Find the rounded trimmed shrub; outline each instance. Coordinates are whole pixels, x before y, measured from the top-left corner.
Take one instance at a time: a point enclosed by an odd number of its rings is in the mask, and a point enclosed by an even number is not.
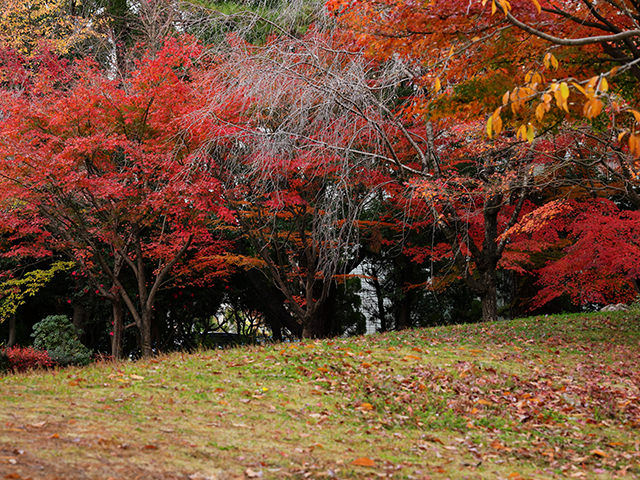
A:
[[[34,347],[38,349],[46,350],[52,360],[62,366],[73,365],[87,365],[90,361],[92,352],[79,341],[78,336],[81,332],[78,332],[68,317],[61,315],[51,315],[34,325],[33,329]]]

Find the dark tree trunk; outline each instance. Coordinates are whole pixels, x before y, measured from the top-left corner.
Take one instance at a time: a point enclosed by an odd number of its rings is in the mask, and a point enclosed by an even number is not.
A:
[[[72,322],[74,326],[78,331],[82,330],[86,321],[86,309],[81,305],[77,304],[73,306],[73,317]]]
[[[377,272],[373,271],[374,275],[372,283],[376,294],[377,303],[378,311],[378,317],[380,321],[380,325],[379,332],[385,332],[388,330],[386,318],[386,310],[384,304],[384,296],[381,285],[377,277]]]
[[[9,336],[8,340],[7,345],[9,348],[14,346],[16,342],[16,316],[14,312],[9,318]]]
[[[152,311],[149,309],[143,309],[141,319],[141,324],[139,325],[140,335],[140,347],[144,358],[149,358],[153,355],[152,342]]]
[[[111,349],[113,358],[117,360],[123,358],[123,349],[124,325],[124,318],[122,304],[119,296],[115,296],[115,298],[111,301],[112,305],[113,325],[113,334],[111,340]]]
[[[313,312],[309,312],[309,313],[303,320],[302,338],[309,339],[323,338],[325,336],[324,329],[324,319],[319,309],[313,309]]]
[[[407,288],[413,283],[413,269],[410,260],[404,256],[399,258],[399,284],[402,289],[402,297],[401,297],[396,326],[398,330],[409,328],[411,325],[411,314],[413,295],[411,289]]]
[[[482,277],[482,283],[485,290],[481,293],[482,321],[484,322],[495,321],[498,319],[497,310],[497,279],[496,270],[494,267],[493,269],[483,272]]]

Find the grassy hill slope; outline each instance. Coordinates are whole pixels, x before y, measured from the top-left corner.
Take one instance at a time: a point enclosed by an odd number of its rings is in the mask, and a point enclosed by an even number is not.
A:
[[[523,319],[515,321],[406,331],[346,339],[249,347],[185,354],[163,355],[149,361],[96,364],[82,368],[0,377],[0,478],[47,480],[105,479],[186,480],[253,478],[350,478],[515,479],[640,477],[640,321],[637,314],[612,313]]]

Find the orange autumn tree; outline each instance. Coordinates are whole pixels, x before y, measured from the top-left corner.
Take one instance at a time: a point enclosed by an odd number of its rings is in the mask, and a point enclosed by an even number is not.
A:
[[[46,44],[50,49],[60,54],[67,54],[76,46],[88,38],[96,36],[94,29],[97,20],[89,18],[84,18],[76,12],[75,3],[67,0],[34,0],[26,2],[21,0],[2,0],[0,7],[0,49],[16,50],[19,54],[29,57],[37,52],[42,43]]]
[[[357,0],[353,2],[330,0],[327,4],[341,24],[357,32],[359,44],[380,60],[399,59],[405,63],[408,75],[432,94],[426,98],[431,107],[436,100],[435,94],[446,95],[446,101],[440,100],[446,115],[461,109],[470,114],[483,114],[481,106],[490,107],[493,113],[487,124],[489,136],[500,131],[506,118],[517,128],[518,135],[531,141],[533,135],[560,117],[576,117],[592,119],[604,112],[617,128],[624,128],[612,114],[626,111],[623,120],[630,123],[628,148],[638,157],[640,145],[636,130],[640,115],[633,107],[637,102],[637,92],[627,84],[640,79],[640,32],[634,20],[640,13],[637,2],[593,2],[589,0],[550,1],[522,0],[429,1],[418,4],[404,0],[378,1]],[[504,109],[496,111],[496,97],[501,98]],[[617,91],[611,93],[612,81]]]
[[[357,45],[381,62],[400,64],[405,73],[405,80],[415,88],[401,113],[410,117],[422,116],[427,122],[428,158],[447,160],[430,166],[429,176],[415,179],[416,190],[431,205],[434,219],[446,235],[453,252],[460,252],[464,262],[457,262],[465,278],[479,279],[499,264],[512,268],[514,264],[501,258],[511,230],[508,222],[502,232],[496,231],[492,217],[496,211],[540,188],[549,188],[549,176],[539,172],[559,171],[570,161],[583,160],[569,148],[568,155],[559,156],[537,140],[549,137],[567,125],[591,128],[590,135],[607,145],[597,157],[599,176],[607,174],[628,187],[630,197],[637,196],[637,122],[640,116],[634,108],[636,91],[628,85],[635,85],[638,56],[637,43],[638,33],[632,20],[638,6],[629,2],[602,2],[595,5],[588,1],[540,2],[535,0],[455,2],[432,1],[416,4],[400,0],[343,2],[336,0],[327,4],[340,23],[356,32]],[[484,223],[484,239],[475,237],[484,247],[469,249],[465,239],[474,239],[474,222],[469,205],[475,205],[476,218]],[[491,151],[498,151],[505,138],[514,142],[512,148],[527,149],[510,158],[491,155]],[[475,128],[475,142],[472,135],[459,136],[454,150],[442,144],[463,129],[464,124]],[[450,154],[464,144],[476,152],[463,158]],[[489,178],[485,191],[477,189],[479,178]],[[484,308],[484,319],[495,318],[494,308]],[[506,130],[507,135],[500,141],[495,135]],[[556,177],[552,181],[564,183],[568,180]],[[488,139],[479,138],[480,128]],[[574,142],[579,143],[581,137],[574,134]],[[570,135],[570,130],[563,130],[563,136]],[[455,167],[466,162],[466,168]],[[482,290],[474,290],[483,298]]]

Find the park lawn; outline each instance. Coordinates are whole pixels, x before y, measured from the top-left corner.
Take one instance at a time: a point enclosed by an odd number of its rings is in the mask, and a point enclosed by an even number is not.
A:
[[[618,312],[540,317],[493,323],[410,330],[351,338],[243,347],[186,354],[172,353],[147,360],[92,364],[88,367],[36,372],[0,377],[0,478],[64,480],[94,479],[187,480],[263,478],[330,478],[463,479],[640,478],[640,321],[637,313]]]

